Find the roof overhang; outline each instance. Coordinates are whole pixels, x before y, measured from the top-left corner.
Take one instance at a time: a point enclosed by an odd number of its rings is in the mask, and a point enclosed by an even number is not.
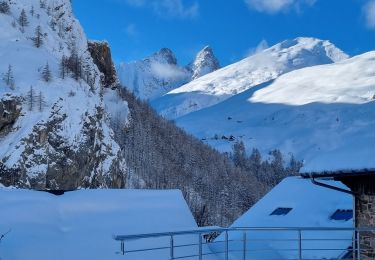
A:
[[[370,168],[372,169],[368,169],[348,170],[326,171],[318,172],[302,172],[301,175],[303,178],[307,178],[311,179],[316,178],[332,178],[337,179],[335,178],[350,177],[358,177],[363,176],[361,177],[367,176],[371,176],[369,175],[375,176],[375,168]]]

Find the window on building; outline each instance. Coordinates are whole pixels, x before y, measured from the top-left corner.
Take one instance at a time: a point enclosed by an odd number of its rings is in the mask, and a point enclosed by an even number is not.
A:
[[[349,209],[351,210],[338,209],[331,215],[330,219],[333,220],[343,221],[347,221],[353,218],[353,210]]]
[[[293,209],[291,208],[284,208],[280,207],[276,209],[269,215],[273,215],[282,216],[286,215]]]

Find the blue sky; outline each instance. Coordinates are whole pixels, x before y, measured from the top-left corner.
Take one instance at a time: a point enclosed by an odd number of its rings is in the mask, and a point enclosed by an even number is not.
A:
[[[270,46],[286,39],[302,36],[316,37],[329,40],[349,54],[354,55],[375,49],[375,0],[94,0],[86,1],[74,0],[74,11],[82,24],[89,38],[99,40],[106,39],[112,47],[113,56],[116,62],[142,59],[163,47],[168,47],[174,51],[180,64],[185,65],[191,60],[198,51],[206,45],[210,45],[214,50],[222,65],[227,65],[243,58],[256,49],[259,43],[266,41]]]

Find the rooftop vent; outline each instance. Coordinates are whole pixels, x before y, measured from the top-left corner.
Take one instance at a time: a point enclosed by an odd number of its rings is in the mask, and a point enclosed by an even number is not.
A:
[[[346,221],[347,221],[353,218],[353,210],[347,210],[339,209],[335,211],[330,218],[331,220]]]
[[[282,208],[280,207],[276,209],[269,215],[273,216],[271,215],[283,216],[287,215],[292,209],[293,208]]]

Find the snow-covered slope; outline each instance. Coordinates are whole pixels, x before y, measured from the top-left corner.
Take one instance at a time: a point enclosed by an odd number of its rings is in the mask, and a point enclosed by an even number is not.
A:
[[[186,69],[178,67],[176,58],[173,52],[170,49],[164,48],[156,53],[141,61],[137,61],[129,63],[123,63],[119,65],[117,69],[120,81],[123,85],[133,92],[134,94],[142,99],[150,100],[160,96],[181,85],[189,81],[190,74]]]
[[[215,56],[211,47],[207,46],[206,46],[198,53],[195,59],[192,63],[188,65],[188,69],[191,71],[192,75],[191,79],[194,80],[219,69],[220,69],[220,64],[218,60]]]
[[[232,96],[247,90],[255,86],[276,78],[282,74],[305,67],[336,62],[347,58],[348,56],[330,42],[312,38],[297,38],[293,40],[287,40],[274,46],[264,50],[241,61],[228,66],[193,81],[179,88],[173,90],[152,103],[155,108],[164,116],[171,119],[174,119],[187,114],[219,103]]]
[[[374,167],[372,155],[375,150],[375,134],[373,130],[375,126],[375,52],[369,52],[337,63],[306,68],[287,73],[275,80],[257,86],[216,105],[179,118],[176,123],[199,138],[206,139],[209,144],[223,151],[230,151],[232,143],[221,139],[221,136],[234,136],[236,140],[242,140],[246,145],[249,152],[253,148],[259,148],[263,154],[267,154],[270,150],[279,149],[285,154],[293,153],[297,158],[305,162],[305,171],[312,170],[316,171],[327,170],[370,168]],[[219,136],[218,141],[213,137]]]
[[[0,121],[0,161],[3,167],[0,172],[10,185],[18,185],[37,188],[61,188],[122,186],[125,166],[119,155],[120,148],[114,140],[112,132],[108,124],[109,115],[106,111],[100,84],[100,74],[88,51],[87,40],[83,30],[73,15],[70,0],[52,0],[48,1],[30,0],[26,1],[16,0],[10,2],[10,11],[7,15],[0,13],[0,72],[5,79],[10,65],[15,84],[2,80],[0,84],[0,106],[3,110]],[[42,76],[48,63],[50,73],[50,81],[46,82]],[[61,63],[63,56],[70,59],[70,63],[65,59],[65,76],[61,76]],[[36,46],[35,39],[39,34],[41,46]],[[19,18],[24,11],[23,27]],[[15,173],[12,177],[6,176],[12,169]],[[128,109],[124,102],[123,109]],[[39,25],[40,33],[36,33]],[[76,75],[72,72],[75,67]]]
[[[168,259],[169,249],[149,252],[135,253],[125,256],[118,254],[121,245],[113,239],[112,235],[126,235],[187,230],[196,229],[197,225],[180,191],[172,190],[168,191],[134,190],[85,190],[70,192],[60,196],[56,196],[43,192],[26,190],[0,189],[0,209],[1,213],[0,234],[9,233],[1,240],[0,253],[0,258],[17,260],[28,259],[37,259],[41,260],[56,259],[124,259]],[[169,247],[169,239],[144,239],[125,243],[127,250],[138,248]],[[180,243],[188,244],[197,243],[199,238],[182,236],[175,239],[176,246]],[[185,249],[176,248],[176,257],[183,250],[187,256],[195,253],[195,246],[188,254]]]
[[[185,67],[181,67],[177,64],[177,60],[174,54],[170,49],[164,48],[143,60],[129,63],[121,63],[117,69],[121,83],[138,97],[142,99],[151,100],[155,99],[167,93],[172,90],[181,86],[197,78],[219,69],[220,67],[219,63],[213,52],[212,48],[206,45],[197,55],[194,61]]]

